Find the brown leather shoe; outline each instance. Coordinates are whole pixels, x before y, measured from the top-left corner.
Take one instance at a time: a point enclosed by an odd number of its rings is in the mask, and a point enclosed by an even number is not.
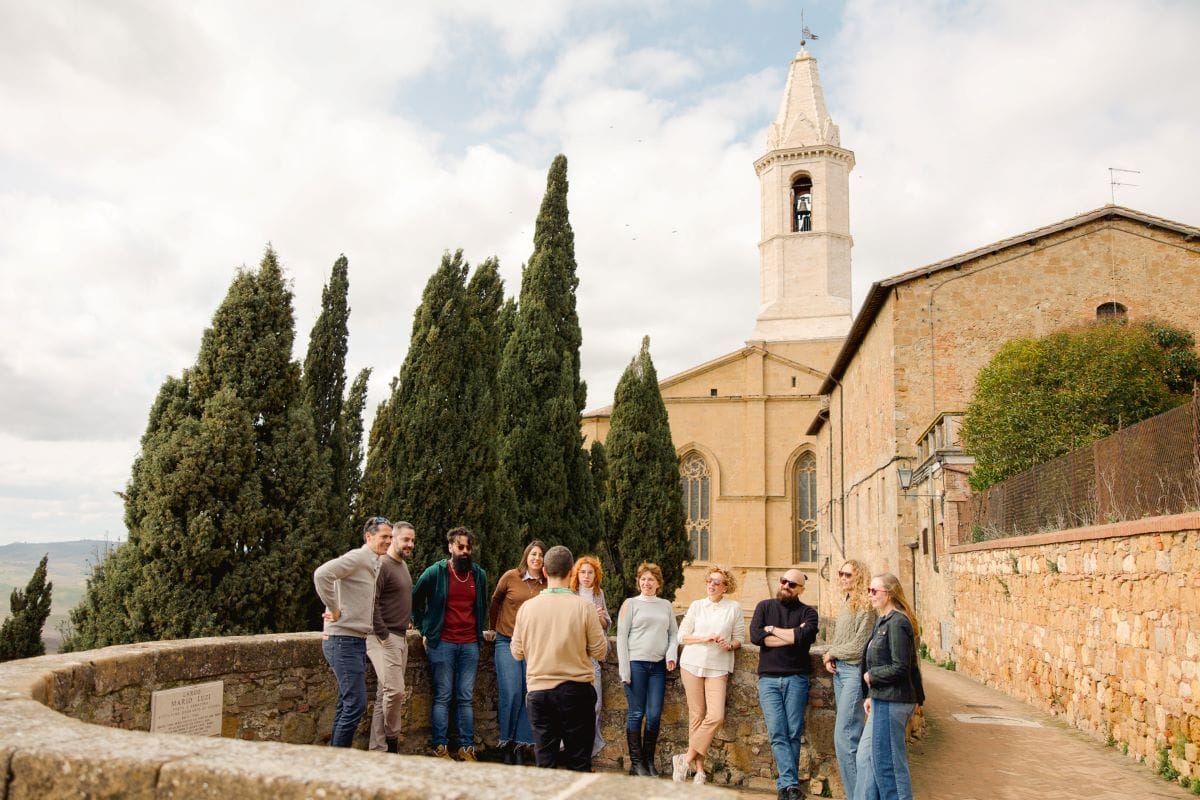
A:
[[[435,748],[434,753],[433,752],[434,757],[449,760],[453,760],[446,745],[440,745]]]
[[[478,760],[473,746],[467,747],[460,747],[457,751],[456,755],[458,760],[464,762],[477,762]]]

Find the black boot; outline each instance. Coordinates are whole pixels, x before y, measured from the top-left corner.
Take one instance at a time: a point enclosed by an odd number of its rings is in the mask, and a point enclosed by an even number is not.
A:
[[[398,737],[385,737],[387,752],[395,754],[398,753]]]
[[[630,757],[630,768],[629,775],[648,776],[649,773],[642,759],[642,749],[641,732],[627,729],[626,731],[627,739],[627,744]]]
[[[506,741],[501,747],[502,762],[506,765],[517,765],[519,762],[518,747],[518,743],[514,741]]]
[[[654,731],[646,730],[643,739],[643,743],[642,751],[643,761],[650,777],[658,778],[660,774],[657,770],[655,764],[656,748],[659,735],[659,731]]]

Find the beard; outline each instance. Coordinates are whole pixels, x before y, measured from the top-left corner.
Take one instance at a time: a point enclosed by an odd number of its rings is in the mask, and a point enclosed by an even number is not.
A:
[[[470,571],[472,567],[472,556],[469,554],[457,555],[452,556],[452,565],[455,571],[460,574]]]
[[[787,593],[784,589],[780,589],[776,595],[776,599],[785,604],[786,605],[793,605],[799,602],[798,598],[793,594]]]

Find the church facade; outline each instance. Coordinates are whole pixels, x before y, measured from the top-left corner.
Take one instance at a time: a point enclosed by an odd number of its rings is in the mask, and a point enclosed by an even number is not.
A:
[[[851,317],[851,248],[848,179],[854,163],[825,107],[815,60],[803,47],[792,62],[778,117],[769,129],[766,152],[754,165],[760,181],[760,308],[746,346],[660,381],[681,470],[694,561],[675,603],[680,608],[703,594],[703,576],[714,563],[737,572],[744,609],[773,594],[777,577],[793,565],[809,574],[805,599],[828,620],[837,612],[836,570],[846,558],[861,559],[875,571],[893,571],[913,595],[930,650],[938,659],[954,656],[954,580],[946,553],[957,541],[958,513],[970,496],[966,480],[974,460],[960,447],[959,422],[974,392],[975,376],[1005,341],[1016,336],[1037,336],[1113,313],[1134,320],[1153,317],[1200,335],[1200,229],[1111,205],[919,268],[897,265],[897,275],[872,285],[856,318]],[[587,443],[607,437],[610,408],[585,413],[582,426]]]

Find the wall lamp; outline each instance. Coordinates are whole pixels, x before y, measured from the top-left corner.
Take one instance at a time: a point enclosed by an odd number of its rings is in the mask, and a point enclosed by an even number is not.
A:
[[[909,491],[913,482],[914,470],[906,467],[897,467],[897,476],[899,485],[902,491],[903,496],[908,497],[925,497],[942,498],[941,494],[914,494]]]

